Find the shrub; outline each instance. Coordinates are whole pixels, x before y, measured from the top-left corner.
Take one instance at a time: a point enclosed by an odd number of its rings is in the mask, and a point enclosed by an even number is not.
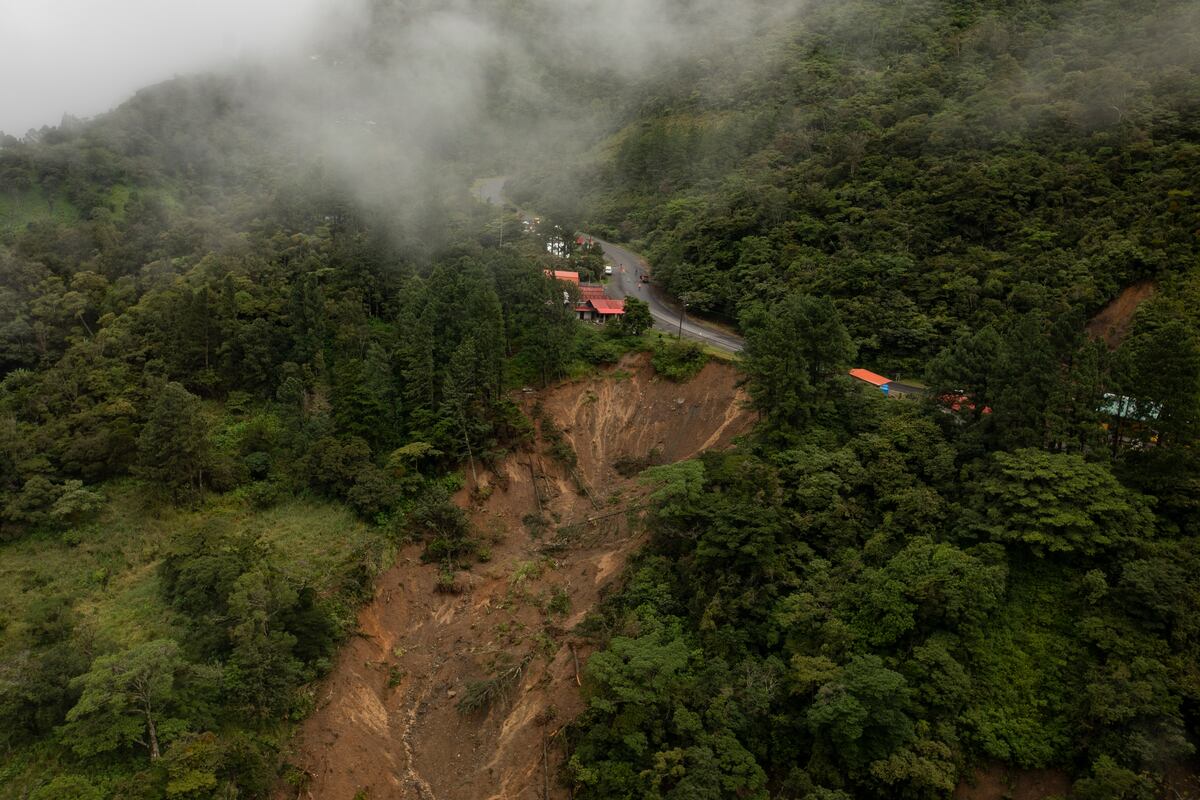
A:
[[[360,517],[366,520],[372,520],[392,510],[400,500],[400,490],[396,481],[383,470],[370,464],[365,464],[357,472],[354,483],[347,493],[347,501]]]
[[[685,382],[695,377],[708,361],[708,356],[701,345],[695,342],[684,340],[661,340],[655,345],[652,364],[657,374],[677,382]]]
[[[439,484],[431,484],[428,490],[416,503],[408,517],[409,529],[414,536],[426,540],[427,544],[423,558],[427,561],[441,561],[447,564],[474,551],[476,544],[471,535],[471,526],[466,514],[452,503],[449,491]]]
[[[105,796],[99,789],[95,788],[90,780],[77,776],[63,775],[55,778],[35,791],[29,796],[31,800],[101,800]]]

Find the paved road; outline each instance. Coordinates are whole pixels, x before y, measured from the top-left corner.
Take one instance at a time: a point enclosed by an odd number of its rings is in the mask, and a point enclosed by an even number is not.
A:
[[[600,245],[614,267],[614,273],[609,284],[609,293],[615,297],[636,297],[648,303],[656,327],[664,331],[679,332],[679,305],[652,285],[640,283],[640,277],[648,268],[645,259],[628,249],[592,236]],[[698,320],[685,317],[682,329],[683,336],[729,352],[741,352],[744,345],[742,338]],[[496,206],[504,203],[503,188],[508,177],[497,177],[481,180],[476,187],[477,195],[483,201]]]
[[[679,305],[668,298],[656,287],[640,282],[640,276],[648,269],[644,258],[623,247],[592,237],[602,247],[607,258],[613,263],[614,273],[609,284],[608,293],[616,297],[635,297],[648,303],[656,327],[674,333],[680,330],[680,320]],[[744,345],[742,338],[697,320],[685,316],[682,328],[684,336],[730,352],[741,352]]]

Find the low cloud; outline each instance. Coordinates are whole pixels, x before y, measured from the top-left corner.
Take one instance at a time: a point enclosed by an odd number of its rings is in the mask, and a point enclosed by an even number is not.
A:
[[[0,130],[20,136],[31,128],[57,124],[64,113],[87,117],[109,110],[143,86],[182,74],[210,69],[236,61],[273,59],[299,46],[336,12],[335,0],[0,0]]]

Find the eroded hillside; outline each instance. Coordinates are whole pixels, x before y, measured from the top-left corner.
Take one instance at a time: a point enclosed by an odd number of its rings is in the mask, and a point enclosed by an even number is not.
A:
[[[360,614],[358,635],[344,647],[330,676],[320,688],[316,709],[303,726],[289,759],[306,775],[302,786],[279,791],[281,796],[347,800],[354,798],[526,798],[560,796],[554,773],[563,756],[562,728],[581,710],[580,678],[590,650],[571,631],[596,605],[642,540],[640,510],[645,489],[627,475],[647,463],[667,463],[691,457],[705,449],[726,447],[751,425],[733,367],[712,363],[686,386],[657,379],[644,356],[635,356],[599,376],[524,397],[529,414],[544,421],[535,447],[507,458],[498,474],[479,479],[490,488],[467,487],[456,500],[469,510],[477,531],[490,542],[490,561],[456,577],[459,593],[438,593],[438,567],[420,562],[421,544],[410,546],[379,580],[374,599]],[[480,708],[463,710],[464,700]]]

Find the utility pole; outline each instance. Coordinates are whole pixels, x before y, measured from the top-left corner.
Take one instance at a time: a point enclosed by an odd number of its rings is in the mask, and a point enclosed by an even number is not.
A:
[[[682,336],[682,331],[686,309],[688,304],[685,302],[681,301],[681,308],[678,333],[676,338],[681,340]]]

